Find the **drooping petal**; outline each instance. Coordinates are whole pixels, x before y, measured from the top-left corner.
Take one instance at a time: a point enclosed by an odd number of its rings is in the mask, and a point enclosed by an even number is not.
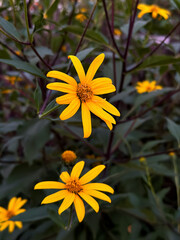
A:
[[[62,96],[56,98],[56,102],[59,104],[69,104],[74,100],[72,99],[76,98],[76,94],[66,94]]]
[[[0,231],[2,231],[8,227],[9,223],[9,221],[7,221],[5,222],[0,224]]]
[[[19,228],[21,229],[23,226],[21,221],[15,221],[15,225]]]
[[[117,91],[116,90],[115,86],[111,84],[107,84],[109,85],[106,85],[94,88],[94,86],[92,89],[94,94],[96,95],[100,95],[110,93]]]
[[[11,198],[11,199],[8,204],[8,210],[13,210],[14,207],[16,203],[17,198],[15,197]]]
[[[37,183],[34,188],[35,189],[63,189],[65,188],[65,184],[61,183],[62,182],[52,181],[42,181],[44,182]]]
[[[82,222],[83,218],[84,220],[85,212],[85,207],[83,202],[78,195],[76,195],[74,200],[74,204],[76,212],[79,222]]]
[[[111,122],[112,123],[116,124],[116,122],[114,118],[109,114],[106,112],[100,107],[96,104],[92,102],[88,102],[86,103],[90,111],[97,116],[103,120],[106,120]]]
[[[70,176],[68,172],[66,171],[65,171],[61,173],[60,176],[61,180],[66,183],[66,182],[70,180]]]
[[[60,206],[58,211],[59,215],[68,208],[70,207],[73,202],[75,198],[75,194],[73,193],[71,193],[67,191],[67,192],[66,196],[61,205],[62,206]]]
[[[70,56],[67,57],[70,58],[74,66],[79,77],[81,83],[84,83],[85,79],[85,74],[84,69],[79,59],[75,56],[70,55]]]
[[[82,108],[81,107],[82,111],[81,110],[82,117],[82,122],[83,126],[84,138],[88,138],[91,134],[92,130],[91,117],[91,115],[88,107],[86,103],[82,102],[82,106],[81,104]]]
[[[44,198],[42,202],[40,203],[42,204],[46,204],[56,202],[60,200],[61,200],[67,196],[68,192],[67,190],[61,190],[48,196]]]
[[[111,203],[111,199],[105,194],[101,192],[94,190],[84,190],[84,193],[88,194],[94,197],[108,202]]]
[[[59,71],[54,70],[49,72],[48,72],[46,76],[49,77],[55,78],[66,82],[67,83],[76,87],[77,85],[77,84],[76,80],[72,77],[64,73]]]
[[[54,90],[67,93],[72,93],[72,94],[76,92],[76,87],[73,86],[68,84],[56,82],[52,83],[50,83],[46,85],[47,88],[51,90]]]
[[[9,221],[9,231],[10,233],[14,231],[15,226],[15,222],[11,221]]]
[[[89,68],[86,75],[86,83],[91,82],[94,77],[98,69],[102,63],[105,57],[105,54],[103,53],[99,55],[94,59]]]
[[[168,10],[162,9],[161,10],[160,8],[159,13],[166,21],[168,19],[171,14]]]
[[[95,178],[104,170],[105,166],[106,165],[99,165],[95,167],[82,176],[79,180],[79,181],[82,185],[85,184],[89,182]]]
[[[113,126],[111,122],[106,120],[103,120],[111,131],[113,128]]]
[[[79,98],[76,97],[65,109],[61,114],[60,117],[61,120],[65,120],[71,118],[78,110],[80,106],[80,102]]]
[[[154,11],[152,13],[152,17],[155,18],[157,18],[158,12]]]
[[[95,211],[96,212],[100,211],[99,210],[99,205],[97,201],[89,195],[83,192],[79,192],[79,195],[92,207]]]
[[[14,207],[14,210],[17,210],[21,208],[27,201],[27,199],[21,200],[21,198],[19,199],[18,197],[18,201],[17,199],[16,203]]]
[[[92,101],[98,104],[99,106],[107,111],[112,114],[116,116],[120,116],[120,113],[117,108],[115,108],[112,104],[108,102],[104,99],[98,96],[93,96],[93,97]]]
[[[114,192],[114,191],[109,185],[102,183],[90,183],[85,185],[84,184],[83,189],[88,190],[92,189],[95,190],[108,192],[113,194]]]
[[[85,162],[83,161],[81,161],[77,163],[73,168],[71,174],[71,178],[79,178],[80,175],[84,167]]]
[[[110,78],[102,77],[101,78],[97,78],[92,81],[89,83],[92,88],[93,89],[106,86],[110,84],[111,85],[112,84],[112,80]]]

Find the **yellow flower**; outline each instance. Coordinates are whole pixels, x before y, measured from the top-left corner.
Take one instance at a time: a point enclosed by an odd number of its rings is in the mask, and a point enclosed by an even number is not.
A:
[[[74,162],[77,158],[76,154],[72,151],[71,150],[67,150],[65,151],[61,154],[61,156],[63,161],[68,164],[69,163]]]
[[[82,13],[86,13],[87,12],[87,8],[81,8],[80,11]]]
[[[144,157],[140,157],[139,160],[141,163],[145,162],[146,160],[146,158]]]
[[[22,78],[17,76],[5,76],[5,79],[11,83],[13,86],[15,83],[15,81],[22,81]]]
[[[14,197],[9,201],[8,208],[9,209],[6,209],[2,207],[0,207],[0,231],[2,231],[8,227],[9,227],[9,231],[10,233],[14,231],[15,226],[19,227],[17,228],[22,228],[22,226],[23,226],[21,221],[15,221],[9,220],[14,216],[19,215],[19,214],[24,212],[27,210],[21,208],[27,201],[25,198],[23,201],[21,197],[18,198]]]
[[[15,52],[19,57],[21,54],[22,53],[18,50],[16,50]]]
[[[171,14],[170,11],[167,10],[159,7],[160,6],[154,5],[138,4],[138,7],[137,8],[142,11],[138,14],[138,18],[141,18],[144,14],[148,13],[152,13],[152,17],[155,18],[157,18],[158,14],[162,16],[163,18],[167,20]]]
[[[103,62],[105,55],[103,54],[98,55],[91,64],[86,74],[82,65],[79,59],[75,56],[69,56],[76,70],[80,80],[80,83],[77,83],[75,79],[68,75],[64,73],[55,70],[48,72],[47,77],[52,77],[66,82],[67,84],[56,82],[48,84],[47,87],[48,89],[55,90],[68,93],[55,99],[58,104],[69,104],[69,106],[61,113],[60,118],[61,120],[65,120],[72,117],[78,110],[81,105],[82,121],[84,133],[84,138],[88,138],[91,134],[92,130],[91,121],[91,116],[90,111],[97,116],[102,119],[106,123],[110,130],[112,130],[112,123],[116,124],[115,119],[108,113],[114,114],[112,115],[120,116],[119,111],[111,104],[104,99],[95,95],[100,95],[110,93],[115,91],[116,89],[112,83],[112,79],[104,77],[93,79],[95,74],[97,70]],[[106,111],[102,110],[105,109]],[[105,112],[107,111],[110,113]]]
[[[115,28],[114,31],[114,35],[118,36],[118,37],[122,35],[122,32],[117,28]]]
[[[173,157],[176,156],[175,152],[169,152],[169,156]]]
[[[64,53],[67,52],[67,48],[66,45],[63,45],[61,49]]]
[[[4,89],[6,90],[2,90],[1,93],[2,94],[8,94],[13,92],[15,90],[11,89]]]
[[[80,13],[78,14],[77,14],[75,18],[77,18],[75,19],[81,22],[84,22],[87,18],[84,14]]]
[[[106,165],[100,165],[90,170],[86,174],[79,178],[80,175],[84,167],[85,161],[80,161],[74,166],[72,170],[71,175],[66,171],[61,173],[60,178],[65,183],[53,181],[46,181],[38,183],[35,185],[34,189],[61,189],[61,190],[46,197],[40,204],[46,204],[56,202],[64,199],[62,203],[59,208],[58,213],[60,214],[70,207],[74,201],[74,205],[79,222],[83,221],[85,214],[85,207],[82,199],[85,201],[97,212],[99,211],[99,205],[97,201],[93,197],[106,201],[111,203],[111,199],[105,194],[100,191],[108,192],[113,194],[114,190],[108,185],[103,183],[88,183],[95,178],[102,172]]]
[[[146,92],[150,92],[162,89],[162,86],[158,85],[156,85],[156,81],[153,81],[151,82],[147,80],[146,80],[142,82],[137,82],[136,88],[137,92],[141,94]]]

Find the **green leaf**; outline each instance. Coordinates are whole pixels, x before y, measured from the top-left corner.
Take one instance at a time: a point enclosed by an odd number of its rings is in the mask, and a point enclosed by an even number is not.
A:
[[[65,226],[61,216],[59,215],[57,209],[49,208],[48,211],[49,216],[53,222],[55,222],[59,227],[64,228],[65,228]]]
[[[5,18],[0,17],[0,27],[2,27],[5,31],[7,33],[15,38],[15,39],[20,40],[21,40],[20,36],[17,30],[13,24],[4,19]]]
[[[167,122],[168,126],[167,124],[168,129],[173,136],[175,137],[178,143],[178,144],[180,148],[180,125],[175,123],[175,122],[168,118],[166,118]]]
[[[42,102],[42,92],[40,87],[38,83],[38,82],[37,80],[36,87],[36,88],[34,92],[34,98],[37,110],[37,114],[39,112],[40,106]]]
[[[60,0],[54,0],[53,2],[47,11],[46,14],[48,17],[48,18],[52,18],[53,14],[57,9],[57,8],[59,1]]]
[[[91,47],[89,48],[88,48],[79,52],[78,52],[76,56],[78,57],[80,61],[84,60],[95,48]]]
[[[133,87],[129,87],[127,90],[123,91],[120,93],[118,93],[111,98],[110,99],[109,101],[111,102],[115,102],[121,100],[122,100],[127,97],[130,96],[128,95],[135,91],[135,88]]]
[[[24,71],[36,76],[46,79],[46,77],[42,71],[34,65],[31,64],[20,60],[4,59],[0,59],[0,62],[3,63],[10,65],[16,68],[16,69]]]
[[[10,122],[4,123],[0,123],[0,133],[5,134],[11,132],[16,131],[19,126],[23,124],[23,122],[19,120],[17,121]]]
[[[40,116],[39,114],[39,118],[42,118],[49,114],[55,110],[63,106],[58,104],[57,104],[55,99],[51,101],[47,106],[44,111]]]
[[[149,21],[147,21],[139,20],[135,22],[133,29],[133,35],[145,26]],[[125,34],[127,35],[128,33],[129,27],[129,23],[126,24],[122,26],[121,27],[121,31]]]
[[[180,9],[180,1],[178,0],[170,0],[171,4],[178,9]]]

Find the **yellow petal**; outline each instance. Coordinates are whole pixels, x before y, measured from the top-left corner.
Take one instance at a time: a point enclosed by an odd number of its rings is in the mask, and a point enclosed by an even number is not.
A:
[[[0,231],[2,231],[8,227],[10,221],[6,221],[6,222],[0,224]]]
[[[94,89],[98,87],[104,87],[105,85],[109,85],[110,84],[111,85],[112,84],[112,80],[110,78],[102,77],[101,78],[97,78],[90,82],[90,87],[91,85],[92,89]]]
[[[98,69],[102,63],[105,57],[105,54],[103,53],[99,55],[94,59],[89,68],[86,75],[86,81],[87,83],[91,81],[94,77],[94,76],[96,73]]]
[[[85,183],[89,182],[95,178],[104,170],[105,166],[106,165],[99,165],[95,167],[89,171],[84,175],[80,178],[79,182],[82,184],[87,184]]]
[[[85,74],[84,69],[79,59],[75,56],[70,55],[70,56],[67,57],[70,58],[75,68],[81,83],[84,83],[85,79]]]
[[[74,93],[76,92],[76,88],[73,86],[68,84],[56,82],[52,83],[50,83],[46,85],[47,88],[51,90],[62,91],[60,92],[70,93]]]
[[[158,13],[155,11],[152,12],[152,17],[155,18],[157,18]]]
[[[168,16],[172,14],[168,11],[168,10],[160,9],[159,12],[160,15],[166,20],[170,17]]]
[[[17,215],[26,211],[26,209],[20,209],[16,211],[16,215]]]
[[[109,114],[106,112],[100,107],[96,104],[92,102],[88,102],[86,103],[90,111],[97,116],[103,120],[106,120],[111,122],[112,123],[116,124],[116,122],[114,118]]]
[[[91,134],[92,130],[91,117],[91,115],[88,107],[86,103],[82,102],[82,109],[81,107],[82,111],[81,110],[82,117],[82,121],[84,134],[84,138],[88,138]]]
[[[71,193],[67,191],[67,192],[66,196],[61,205],[62,206],[60,206],[58,211],[59,215],[68,208],[70,207],[73,202],[75,198],[75,194],[73,193]]]
[[[79,192],[79,195],[92,207],[95,211],[96,212],[100,211],[99,210],[99,205],[97,201],[89,195],[83,192]]]
[[[83,161],[81,161],[77,163],[73,168],[71,174],[71,178],[79,178],[80,175],[84,167],[85,162]]]
[[[94,94],[97,95],[107,94],[108,93],[115,92],[116,90],[115,86],[111,84],[108,84],[106,87],[106,85],[94,88],[92,88]]]
[[[75,79],[68,75],[62,72],[53,70],[53,71],[48,72],[46,76],[49,77],[55,78],[66,82],[67,83],[76,87],[77,85],[77,83]]]
[[[15,221],[15,225],[19,228],[21,229],[23,226],[21,221]]]
[[[11,221],[9,223],[9,231],[10,233],[14,231],[15,226],[15,222]]]
[[[66,182],[70,180],[70,176],[68,172],[66,171],[65,171],[61,173],[60,176],[61,180],[66,183]]]
[[[52,181],[42,181],[44,182],[37,183],[34,188],[35,189],[63,189],[65,188],[65,184],[61,183],[62,182]]]
[[[61,113],[60,118],[61,120],[65,120],[71,118],[78,110],[80,106],[80,102],[79,98],[76,97],[68,106],[69,107],[66,107],[64,111]]]
[[[88,194],[94,197],[108,202],[111,203],[111,199],[105,194],[101,192],[94,190],[84,190],[84,193]]]
[[[59,104],[69,104],[74,100],[72,99],[76,98],[76,94],[66,94],[62,96],[56,98],[56,102]]]
[[[93,96],[92,102],[93,101],[95,103],[97,103],[100,107],[104,109],[110,113],[116,116],[120,116],[120,113],[117,108],[116,108],[111,104],[104,99],[101,99],[103,98],[97,96]]]
[[[1,207],[0,208],[0,213],[3,213],[7,211],[5,208]]]
[[[109,185],[102,183],[90,183],[85,185],[84,184],[83,189],[88,190],[92,189],[95,190],[108,192],[113,194],[114,192],[114,191]]]
[[[14,210],[17,210],[21,208],[27,201],[27,199],[22,200],[21,198],[17,200],[15,206],[14,205]]]
[[[111,122],[106,120],[103,120],[111,131],[113,128],[113,126]]]
[[[60,200],[61,200],[67,196],[68,192],[67,190],[61,190],[48,196],[44,198],[42,202],[40,203],[42,204],[46,204],[56,202]]]
[[[85,213],[85,209],[83,201],[82,201],[78,195],[76,195],[74,200],[74,204],[76,212],[79,222],[82,222],[83,218],[84,220]]]
[[[11,198],[11,199],[8,204],[8,210],[13,210],[17,199],[18,198],[15,197]]]

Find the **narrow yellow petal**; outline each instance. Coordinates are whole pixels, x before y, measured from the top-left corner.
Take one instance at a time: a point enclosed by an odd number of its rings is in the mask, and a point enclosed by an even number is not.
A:
[[[100,107],[96,104],[92,102],[88,102],[86,103],[90,111],[97,116],[103,120],[106,120],[111,122],[112,123],[116,124],[116,122],[114,118],[109,114],[106,112]]]
[[[77,98],[74,98],[73,100],[65,109],[61,114],[60,117],[61,120],[65,120],[71,118],[78,110],[80,106],[80,102],[79,98],[75,97]]]
[[[67,57],[70,58],[74,66],[79,77],[81,83],[84,83],[85,79],[85,74],[84,69],[79,59],[75,56],[70,55],[70,56]]]
[[[56,102],[59,104],[69,104],[74,100],[72,99],[76,98],[76,94],[66,94],[62,96],[56,98]]]
[[[61,205],[62,206],[60,206],[58,211],[59,215],[68,208],[70,207],[73,202],[75,198],[75,194],[73,193],[71,193],[67,191],[67,192],[66,196]]]
[[[157,18],[158,13],[155,11],[152,12],[152,17],[155,18]]]
[[[94,89],[98,87],[102,87],[106,86],[110,84],[111,85],[112,84],[112,80],[110,78],[102,77],[101,78],[97,78],[92,81],[89,83],[93,90]]]
[[[15,222],[11,221],[9,221],[9,231],[10,233],[14,231],[15,226]]]
[[[80,175],[84,167],[85,162],[83,161],[81,161],[77,163],[73,168],[71,174],[71,178],[79,178]]]
[[[94,59],[89,68],[86,75],[86,81],[87,83],[91,81],[92,81],[92,80],[94,77],[98,69],[102,63],[105,57],[105,54],[103,53],[99,55]]]
[[[76,91],[76,87],[73,86],[68,84],[56,82],[52,83],[50,83],[46,85],[47,88],[51,90],[62,91],[60,92],[71,93],[75,93]]]
[[[3,213],[7,211],[5,208],[1,207],[0,208],[0,213]]]
[[[61,173],[60,176],[61,180],[66,183],[66,182],[70,180],[70,176],[68,172],[66,171],[65,171]]]
[[[8,227],[9,226],[9,222],[11,221],[7,221],[5,222],[0,224],[0,231],[2,231]]]
[[[54,70],[49,72],[48,72],[46,76],[49,77],[55,78],[66,82],[67,83],[76,87],[77,85],[77,84],[76,80],[72,77],[64,73],[59,71]]]
[[[65,184],[61,183],[62,182],[52,181],[42,181],[44,182],[37,183],[34,188],[35,189],[63,189],[65,188]]]
[[[100,211],[99,210],[99,205],[97,201],[89,195],[83,192],[79,192],[79,195],[92,207],[95,211],[96,212]]]
[[[92,130],[91,117],[91,115],[88,107],[86,103],[82,102],[82,112],[81,110],[82,117],[82,121],[84,134],[84,138],[88,138],[91,134]]]
[[[46,204],[56,202],[60,200],[61,200],[67,196],[68,192],[67,190],[61,190],[48,196],[44,198],[42,202],[40,203],[42,204]]]
[[[116,89],[114,85],[110,84],[102,86],[99,87],[93,88],[91,89],[93,89],[93,93],[96,95],[100,95],[109,93],[117,91],[116,90]]]
[[[23,226],[21,221],[15,221],[15,225],[19,228],[21,229]]]
[[[82,201],[78,195],[76,195],[74,200],[74,204],[76,212],[79,222],[82,222],[83,218],[84,220],[85,213],[85,209],[83,201]]]
[[[92,189],[95,190],[108,192],[113,194],[114,192],[113,187],[112,189],[109,185],[102,183],[90,183],[85,185],[84,184],[83,189],[88,190]]]
[[[94,197],[108,202],[111,203],[111,199],[105,194],[101,192],[94,190],[84,190],[84,193],[88,194]]]
[[[113,128],[113,126],[111,122],[106,120],[103,120],[111,131]]]
[[[16,211],[16,215],[18,215],[26,211],[26,209],[20,209]]]
[[[11,199],[8,204],[8,210],[13,210],[17,199],[18,198],[15,197],[11,198]]]
[[[27,199],[22,200],[20,197],[20,200],[16,202],[15,207],[14,205],[14,210],[17,210],[20,209],[25,203],[26,205]]]
[[[105,166],[106,165],[99,165],[95,167],[89,171],[79,179],[80,184],[85,184],[89,182],[95,178],[104,170]]]
[[[93,101],[95,103],[97,103],[100,107],[104,109],[110,113],[116,116],[120,116],[120,113],[117,108],[115,108],[112,104],[108,102],[104,99],[98,96],[93,96],[92,102]]]

